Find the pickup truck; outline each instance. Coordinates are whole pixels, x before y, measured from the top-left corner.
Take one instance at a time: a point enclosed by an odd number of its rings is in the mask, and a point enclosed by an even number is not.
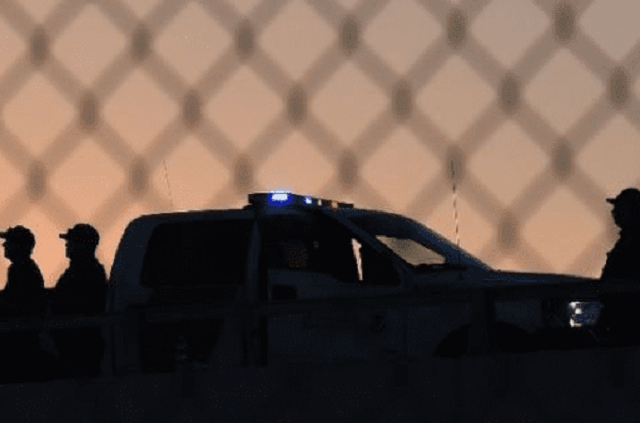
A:
[[[554,340],[571,340],[573,348],[603,343],[596,330],[600,309],[598,299],[603,293],[640,291],[633,284],[557,274],[507,272],[494,269],[416,221],[393,213],[355,208],[351,205],[287,192],[250,193],[248,204],[240,209],[190,211],[140,216],[129,223],[117,248],[109,280],[106,313],[95,316],[26,319],[0,324],[0,331],[89,326],[100,326],[106,343],[101,370],[106,375],[172,372],[186,365],[197,368],[264,367],[286,363],[337,364],[424,360],[431,356],[452,357],[498,350],[515,353],[554,347]]]
[[[635,288],[622,281],[607,283],[595,279],[565,275],[497,271],[418,222],[393,213],[353,208],[354,205],[283,192],[249,194],[249,204],[242,209],[195,211],[141,216],[128,225],[117,250],[109,283],[107,313],[121,318],[110,325],[106,368],[115,373],[173,371],[182,359],[198,366],[267,366],[272,363],[343,363],[380,361],[396,356],[406,360],[420,360],[430,356],[450,357],[496,350],[518,353],[553,346],[553,340],[572,340],[574,348],[600,342],[596,331],[602,294]]]

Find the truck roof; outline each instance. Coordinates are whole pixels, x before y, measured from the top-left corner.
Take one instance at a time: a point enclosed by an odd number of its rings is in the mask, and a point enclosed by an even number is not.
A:
[[[318,205],[317,201],[323,201],[322,207],[326,207],[331,210],[356,224],[366,231],[377,235],[402,236],[415,239],[425,246],[425,244],[452,261],[459,260],[464,264],[492,271],[491,267],[462,248],[455,245],[446,238],[435,231],[410,218],[394,213],[376,210],[355,208],[349,204],[305,196],[293,196],[296,198],[311,199],[316,202],[314,206]],[[204,210],[171,212],[142,215],[131,221],[127,227],[116,253],[116,256],[126,251],[120,249],[127,248],[126,255],[134,253],[127,246],[145,244],[154,228],[160,224],[165,223],[192,222],[223,218],[253,218],[253,210],[261,205],[261,201],[255,198],[263,193],[249,194],[250,204],[240,209]],[[304,207],[296,207],[293,203],[290,207],[280,207],[278,213],[285,213],[289,210],[292,214],[303,213]],[[130,239],[133,235],[140,239]],[[332,209],[331,204],[339,205]]]

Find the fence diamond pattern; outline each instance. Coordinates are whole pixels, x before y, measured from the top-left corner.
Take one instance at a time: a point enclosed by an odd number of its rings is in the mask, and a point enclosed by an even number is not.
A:
[[[90,221],[105,235],[101,258],[108,268],[125,223],[140,213],[174,209],[165,159],[171,156],[187,170],[193,164],[192,178],[202,178],[213,186],[203,208],[243,205],[248,192],[274,188],[267,179],[284,163],[301,162],[296,169],[314,166],[322,178],[300,179],[305,192],[407,214],[450,236],[452,232],[451,186],[453,166],[462,222],[462,244],[487,262],[524,269],[572,272],[597,276],[614,233],[604,198],[638,181],[635,149],[608,144],[612,138],[638,138],[640,107],[636,94],[640,59],[637,27],[623,10],[630,2],[529,0],[300,0],[226,1],[216,0],[73,0],[3,0],[0,7],[3,60],[0,64],[0,159],[9,193],[3,191],[0,220],[6,226],[40,219],[51,227],[34,228],[41,249],[61,248],[56,233],[78,221]],[[105,48],[86,70],[59,60],[52,50],[73,42],[73,29],[86,27],[87,14],[96,23],[90,29],[122,47]],[[190,65],[186,57],[162,55],[163,46],[171,46],[179,20],[187,21],[219,41],[198,64]],[[47,99],[64,119],[47,119],[47,110],[42,108],[40,124],[49,140],[38,145],[28,142],[29,133],[12,128],[11,116],[19,114],[28,89]],[[421,30],[408,36],[413,42],[395,45],[383,34],[406,30],[403,22],[392,24],[384,15],[400,8]],[[93,180],[97,185],[58,186],[51,180],[67,172],[82,174],[84,169],[120,176]],[[607,34],[606,9],[622,9],[613,40]],[[255,96],[228,103],[233,84],[250,87]],[[77,211],[72,204],[75,196],[95,196],[93,207]],[[611,149],[621,158],[591,169],[579,163],[596,163]],[[136,94],[160,107],[147,115],[136,106]],[[134,110],[145,115],[136,130],[124,130]],[[223,117],[224,113],[256,115],[240,125]],[[170,197],[152,179],[155,174],[164,174]],[[186,145],[198,152],[193,159],[179,159]],[[557,241],[563,260],[543,249]],[[346,100],[333,110],[327,105],[337,95]],[[296,19],[305,19],[304,29],[292,31]],[[558,218],[574,222],[559,230]],[[61,272],[62,264],[48,273]]]

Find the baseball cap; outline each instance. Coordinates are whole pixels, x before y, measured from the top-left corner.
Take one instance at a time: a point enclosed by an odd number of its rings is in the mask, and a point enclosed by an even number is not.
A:
[[[92,244],[99,244],[99,235],[96,229],[92,226],[88,224],[76,224],[73,228],[69,229],[66,233],[58,235],[60,238],[73,241]]]
[[[32,232],[28,229],[23,226],[19,225],[14,227],[9,228],[4,232],[0,232],[0,238],[3,238],[21,245],[27,245],[31,247],[35,246],[35,238]]]
[[[631,204],[640,206],[640,191],[634,188],[628,188],[623,190],[614,198],[607,198],[606,201],[612,204]]]

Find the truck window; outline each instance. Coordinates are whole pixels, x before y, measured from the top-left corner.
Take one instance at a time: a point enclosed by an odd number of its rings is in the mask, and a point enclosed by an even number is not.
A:
[[[351,283],[360,283],[376,285],[385,284],[394,285],[399,283],[398,279],[390,259],[380,256],[367,245],[365,245],[345,228],[328,219],[316,218],[313,222],[298,218],[273,217],[269,222],[265,240],[265,251],[268,269],[316,272],[328,274],[340,282]]]
[[[445,257],[433,250],[426,247],[411,239],[407,239],[380,235],[376,235],[376,238],[383,243],[406,262],[414,266],[422,264],[432,265],[433,264],[442,264],[446,262]]]
[[[144,261],[142,273],[142,284],[150,286],[193,285],[244,284],[247,262],[247,257],[251,234],[252,222],[248,220],[221,220],[213,222],[192,222],[170,223],[159,225],[152,234]]]
[[[300,218],[291,218],[275,217],[270,219],[267,225],[264,244],[268,269],[283,270],[296,270],[313,272],[326,273],[343,282],[358,282],[358,268],[351,240],[348,236],[333,225],[320,224],[316,220],[313,224]]]

